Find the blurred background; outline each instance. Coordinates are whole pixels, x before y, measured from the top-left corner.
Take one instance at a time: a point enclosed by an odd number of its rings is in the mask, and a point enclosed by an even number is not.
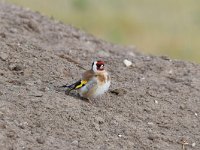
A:
[[[42,14],[52,17],[67,24],[71,24],[84,30],[98,37],[111,42],[119,44],[136,46],[142,53],[157,55],[166,55],[178,59],[187,60],[200,63],[200,0],[167,0],[163,1],[159,0],[89,0],[6,0],[6,1],[30,8],[31,10],[38,11]]]

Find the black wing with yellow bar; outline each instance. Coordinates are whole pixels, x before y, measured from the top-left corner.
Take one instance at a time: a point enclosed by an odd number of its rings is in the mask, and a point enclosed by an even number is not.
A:
[[[80,88],[84,86],[86,86],[84,85],[88,82],[85,80],[80,80],[70,85],[65,85],[61,87],[65,87],[69,88],[69,90],[79,89]]]

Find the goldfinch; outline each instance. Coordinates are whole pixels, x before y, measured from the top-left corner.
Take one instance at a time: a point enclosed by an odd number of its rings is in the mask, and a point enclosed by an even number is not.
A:
[[[85,71],[82,75],[82,78],[78,81],[70,85],[65,85],[62,87],[66,87],[68,88],[66,92],[69,92],[73,90],[79,90],[79,94],[80,96],[89,100],[90,98],[94,98],[107,92],[110,86],[110,77],[108,73],[105,69],[104,67],[105,63],[104,62],[99,60],[100,61],[94,61],[90,70]]]

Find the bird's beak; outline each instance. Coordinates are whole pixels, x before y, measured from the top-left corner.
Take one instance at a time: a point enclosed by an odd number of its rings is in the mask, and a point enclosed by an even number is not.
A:
[[[103,70],[104,68],[104,66],[102,64],[100,67],[100,70]]]

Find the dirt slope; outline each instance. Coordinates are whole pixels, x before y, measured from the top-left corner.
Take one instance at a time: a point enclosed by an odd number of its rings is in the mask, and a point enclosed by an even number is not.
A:
[[[131,48],[114,45],[98,39],[79,30],[72,27],[47,18],[37,13],[11,5],[0,3],[0,150],[51,150],[60,149],[64,150],[73,149],[95,149],[108,150],[133,149],[138,150],[142,149],[151,150],[177,150],[182,149],[181,140],[184,139],[190,144],[184,147],[190,149],[200,149],[200,65],[181,61],[171,60],[165,57],[144,56],[137,53]],[[82,101],[78,97],[66,95],[63,91],[58,91],[56,87],[65,83],[71,83],[79,78],[84,69],[82,67],[89,69],[91,65],[92,61],[101,58],[107,62],[107,66],[112,78],[112,84],[111,89],[120,92],[116,94],[110,92],[94,100],[92,104]],[[133,62],[133,66],[129,67],[125,67],[123,63],[124,58]]]

